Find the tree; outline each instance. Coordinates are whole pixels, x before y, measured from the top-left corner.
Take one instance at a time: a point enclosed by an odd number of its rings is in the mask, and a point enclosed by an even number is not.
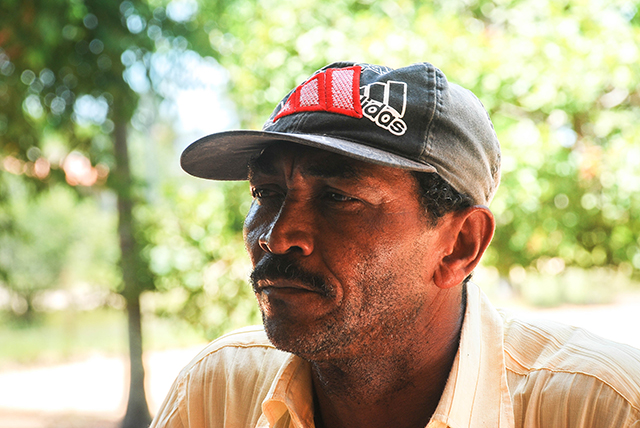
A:
[[[145,426],[150,420],[144,389],[144,374],[142,354],[140,293],[154,288],[153,278],[142,250],[144,246],[144,236],[134,215],[134,206],[141,203],[140,184],[135,181],[130,170],[128,139],[128,126],[139,100],[139,95],[132,87],[133,72],[156,48],[156,43],[160,38],[165,42],[173,39],[172,26],[178,32],[189,32],[165,17],[164,9],[143,1],[127,1],[117,4],[95,0],[78,1],[6,0],[0,8],[0,71],[3,79],[0,83],[0,134],[4,170],[29,180],[42,189],[57,183],[65,183],[77,189],[79,194],[88,194],[87,187],[103,181],[105,186],[117,195],[118,231],[121,252],[119,265],[123,276],[119,289],[127,304],[131,379],[128,405],[123,427]],[[61,146],[63,153],[60,163],[52,161],[54,146]],[[131,65],[128,71],[123,63],[123,56]],[[81,163],[80,170],[67,162]]]

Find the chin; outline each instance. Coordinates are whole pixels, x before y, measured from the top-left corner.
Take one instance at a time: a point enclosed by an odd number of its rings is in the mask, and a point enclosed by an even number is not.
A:
[[[344,357],[344,353],[350,341],[342,334],[336,334],[334,325],[328,324],[324,324],[311,326],[307,325],[303,326],[299,324],[279,319],[275,320],[263,316],[263,322],[266,333],[272,344],[278,349],[295,355],[308,361],[320,361]]]

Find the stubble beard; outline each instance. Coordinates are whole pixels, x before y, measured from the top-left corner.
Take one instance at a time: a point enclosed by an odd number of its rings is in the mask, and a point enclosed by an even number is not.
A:
[[[389,300],[388,291],[393,289],[396,283],[396,276],[391,272],[380,276],[370,275],[367,262],[358,271],[359,281],[354,285],[354,289],[362,290],[363,301],[356,308],[349,299],[337,308],[312,322],[302,325],[294,319],[282,314],[270,318],[261,307],[264,328],[269,339],[276,348],[296,355],[308,361],[315,362],[335,360],[363,359],[369,356],[375,358],[384,352],[393,352],[395,347],[403,343],[406,339],[405,333],[410,330],[422,308],[421,301],[410,301],[409,296],[399,300]]]

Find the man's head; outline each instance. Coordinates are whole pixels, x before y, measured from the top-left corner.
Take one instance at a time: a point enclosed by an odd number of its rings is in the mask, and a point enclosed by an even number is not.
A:
[[[181,162],[186,172],[208,179],[250,179],[254,201],[245,221],[245,241],[255,269],[251,279],[262,311],[267,333],[277,347],[314,359],[354,356],[377,338],[384,337],[387,342],[416,327],[434,328],[450,314],[451,302],[460,302],[460,285],[478,263],[493,234],[494,222],[487,206],[499,181],[499,146],[489,118],[478,100],[470,92],[447,82],[443,74],[430,64],[418,64],[398,70],[364,64],[338,63],[325,67],[293,91],[280,103],[262,131],[234,131],[207,136],[185,149]]]

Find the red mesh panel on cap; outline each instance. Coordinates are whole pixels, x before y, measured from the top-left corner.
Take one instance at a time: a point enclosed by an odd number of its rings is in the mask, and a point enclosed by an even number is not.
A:
[[[329,69],[317,74],[295,89],[279,113],[275,116],[274,121],[291,114],[301,112],[323,111],[341,114],[358,118],[362,118],[362,111],[359,93],[361,66],[352,66],[354,67]]]

